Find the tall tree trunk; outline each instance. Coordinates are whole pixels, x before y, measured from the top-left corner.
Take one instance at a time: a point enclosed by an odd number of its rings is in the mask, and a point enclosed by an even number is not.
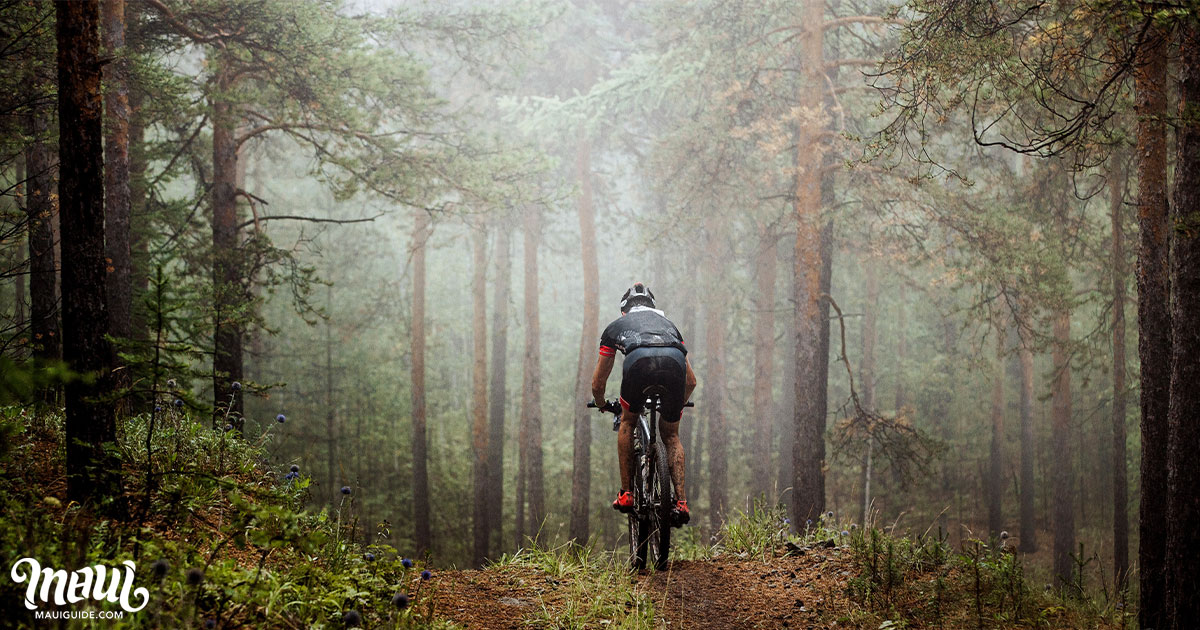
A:
[[[722,265],[726,259],[722,221],[718,213],[713,213],[706,226],[707,236],[705,272],[709,286],[709,298],[705,302],[705,348],[705,375],[703,381],[704,410],[709,419],[709,436],[707,442],[710,451],[709,476],[709,515],[708,524],[713,531],[720,525],[726,513],[728,475],[726,445],[730,438],[725,415],[726,350],[725,346],[726,324],[727,287],[722,281]]]
[[[103,0],[104,52],[114,60],[105,65],[105,105],[107,137],[104,144],[105,190],[105,250],[109,268],[106,285],[109,313],[109,334],[116,339],[131,338],[132,284],[132,271],[130,229],[131,223],[129,135],[128,64],[125,49],[125,0]],[[120,365],[119,357],[114,352],[114,387],[125,390],[133,383],[128,369]],[[123,397],[117,413],[129,412],[129,397]]]
[[[1123,209],[1126,173],[1123,161],[1125,156],[1122,151],[1113,157],[1114,171],[1110,176],[1110,203],[1112,234],[1112,276],[1113,284],[1112,307],[1113,397],[1112,412],[1112,451],[1111,456],[1113,503],[1114,578],[1115,590],[1120,591],[1125,587],[1129,569],[1128,541],[1126,419],[1127,412],[1126,379],[1125,306],[1126,281]]]
[[[226,100],[230,82],[228,70],[220,69],[216,79],[216,96],[212,104],[213,116],[212,148],[213,152],[212,221],[213,238],[214,344],[213,370],[214,406],[214,424],[220,426],[228,420],[240,435],[243,428],[243,397],[232,385],[243,379],[243,317],[240,312],[243,305],[245,292],[240,274],[237,220],[237,200],[238,154],[235,135],[236,123],[234,104]]]
[[[473,566],[481,566],[487,557],[490,528],[488,521],[489,509],[488,505],[487,478],[489,470],[488,453],[486,307],[486,231],[481,227],[475,227],[472,236],[473,270],[472,292],[473,314],[472,427],[474,462],[473,471]]]
[[[1019,503],[1020,536],[1019,549],[1024,552],[1031,553],[1037,551],[1037,537],[1035,518],[1035,486],[1034,475],[1035,453],[1033,418],[1034,380],[1033,358],[1032,305],[1018,297],[1017,327],[1018,325],[1020,380],[1020,491]]]
[[[326,437],[328,490],[330,503],[336,503],[339,495],[339,486],[336,472],[339,462],[338,446],[340,442],[334,398],[332,351],[333,346],[331,321],[327,319],[325,323],[325,362],[324,366],[325,382]],[[327,286],[327,309],[332,308],[332,286]]]
[[[797,392],[796,385],[797,380],[796,361],[796,338],[794,334],[787,334],[782,341],[784,360],[782,365],[781,392],[782,393],[778,421],[779,442],[778,447],[778,464],[777,491],[781,493],[789,493],[794,490],[793,455]],[[787,267],[794,270],[795,266],[794,255],[795,238],[789,238],[785,243],[784,257]],[[795,522],[793,526],[798,529],[803,526],[803,522]]]
[[[1200,566],[1195,562],[1200,553],[1200,461],[1195,455],[1200,441],[1200,352],[1200,18],[1190,13],[1180,24],[1179,124],[1177,130],[1175,208],[1173,213],[1174,239],[1171,261],[1171,281],[1174,292],[1171,314],[1173,344],[1172,351],[1169,420],[1169,474],[1167,562],[1167,607],[1172,629],[1194,628],[1200,617]]]
[[[771,501],[771,471],[773,428],[776,412],[772,394],[775,340],[775,298],[777,245],[778,235],[763,228],[759,235],[759,246],[755,256],[755,268],[756,290],[754,300],[755,309],[753,329],[754,340],[753,427],[753,447],[750,458],[751,488],[755,496],[764,495]]]
[[[30,297],[30,321],[33,357],[45,360],[55,360],[62,357],[61,337],[57,293],[58,277],[55,256],[55,223],[59,218],[53,195],[53,157],[50,146],[51,98],[48,83],[41,70],[39,60],[32,60],[30,76],[32,86],[38,97],[32,101],[28,124],[31,141],[25,152],[27,182],[26,211],[28,217],[30,269],[29,287]]]
[[[129,129],[129,180],[131,231],[130,235],[132,300],[131,317],[132,338],[146,342],[150,339],[150,326],[145,307],[141,305],[142,297],[148,295],[150,284],[150,242],[151,238],[148,183],[146,176],[148,158],[145,143],[145,117],[142,111],[144,95],[140,89],[131,89],[129,93],[130,118]]]
[[[413,290],[411,318],[411,351],[412,355],[411,372],[413,462],[413,497],[414,543],[418,556],[429,550],[432,545],[430,522],[431,513],[428,468],[428,451],[426,417],[425,367],[426,335],[425,331],[426,287],[426,262],[427,242],[430,234],[428,213],[422,209],[418,209],[415,216],[411,247],[413,266]]]
[[[1003,480],[1004,401],[1004,381],[1005,369],[1004,354],[1007,329],[1001,321],[996,326],[997,343],[996,352],[996,363],[992,394],[992,418],[988,481],[985,485],[987,492],[989,535],[998,539],[1003,527],[1002,501],[1005,484]]]
[[[1141,501],[1139,511],[1139,625],[1143,628],[1162,628],[1166,626],[1165,574],[1167,502],[1168,412],[1170,397],[1170,360],[1172,348],[1168,255],[1169,249],[1166,143],[1168,32],[1153,23],[1149,28],[1147,41],[1138,48],[1135,63],[1135,81],[1137,124],[1139,249],[1137,270],[1141,425]]]
[[[862,354],[860,366],[861,394],[861,404],[869,412],[876,412],[876,362],[877,320],[880,289],[876,259],[870,257],[864,262],[866,281],[866,300],[861,332]],[[859,522],[867,526],[870,515],[873,443],[869,436],[865,446],[861,479],[862,497]]]
[[[540,392],[541,383],[539,291],[538,270],[538,252],[541,226],[539,212],[531,206],[524,212],[524,311],[526,318],[522,388],[522,409],[519,433],[519,469],[517,485],[516,547],[521,547],[524,541],[525,527],[525,499],[531,476],[533,435],[538,434],[538,447],[540,451],[541,417]],[[537,472],[541,476],[540,464]]]
[[[1059,306],[1053,315],[1053,336],[1052,357],[1054,373],[1052,392],[1052,437],[1054,456],[1052,467],[1054,501],[1053,514],[1053,564],[1055,576],[1064,583],[1070,583],[1073,570],[1071,555],[1075,550],[1075,525],[1074,520],[1072,447],[1070,439],[1071,408],[1070,323],[1070,306]]]
[[[822,273],[823,269],[822,186],[825,147],[821,138],[825,125],[814,117],[806,117],[798,128],[794,206],[797,227],[794,278],[794,293],[796,349],[796,408],[794,420],[792,517],[797,525],[822,513],[825,507],[824,482],[824,449],[825,412],[823,405],[826,383],[822,373]],[[799,94],[800,108],[808,111],[821,111],[820,95],[824,89],[823,22],[824,2],[809,0],[805,4],[804,25],[800,47],[805,69],[805,85]]]
[[[115,453],[116,427],[113,404],[103,398],[110,390],[111,348],[106,338],[108,315],[105,292],[102,120],[99,50],[99,0],[83,0],[76,2],[55,4],[58,67],[60,140],[60,187],[64,360],[78,373],[97,376],[97,380],[74,379],[66,385],[66,414],[65,429],[67,488],[69,500],[96,506],[111,514],[123,513],[121,462]]]
[[[489,540],[499,543],[502,529],[503,477],[504,432],[505,411],[507,400],[506,390],[508,354],[507,349],[508,315],[511,269],[510,237],[507,225],[500,225],[497,230],[496,253],[496,275],[494,291],[492,339],[491,375],[489,409],[488,461],[489,465],[487,503],[489,509],[488,522],[491,528]]]
[[[598,349],[599,307],[598,303],[599,281],[592,182],[590,142],[581,132],[576,157],[576,175],[580,183],[581,193],[578,205],[578,215],[581,233],[581,252],[584,287],[584,311],[574,397],[574,431],[572,473],[570,539],[585,542],[589,536],[588,503],[590,496],[590,451],[592,418],[584,405],[590,396],[590,377]]]
[[[902,279],[898,284],[898,293],[896,309],[896,315],[897,339],[895,353],[896,379],[895,392],[895,401],[894,405],[897,415],[909,404],[905,385],[907,368],[905,364],[907,353],[907,287]]]

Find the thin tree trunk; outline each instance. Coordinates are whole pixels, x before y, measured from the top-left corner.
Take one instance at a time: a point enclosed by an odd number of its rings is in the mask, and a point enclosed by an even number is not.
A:
[[[1003,323],[998,323],[996,327],[997,342],[995,374],[993,378],[991,438],[989,453],[989,468],[987,485],[989,535],[997,539],[1004,528],[1002,506],[1004,484],[1003,477],[1004,404],[1004,380],[1005,370],[1004,353],[1007,331]]]
[[[574,430],[572,472],[570,538],[583,543],[589,536],[588,503],[590,496],[590,450],[592,417],[585,405],[590,396],[590,383],[591,367],[596,359],[598,345],[599,309],[598,301],[599,281],[592,182],[590,142],[581,133],[576,158],[576,175],[582,188],[578,206],[578,215],[581,233],[581,251],[584,287],[584,311],[574,397]]]
[[[109,316],[109,334],[115,339],[127,339],[131,337],[132,292],[130,172],[129,137],[128,62],[125,56],[125,0],[103,0],[104,53],[114,60],[105,65],[105,105],[107,137],[104,144],[105,178],[105,251],[109,266],[106,281]],[[118,355],[114,354],[114,388],[127,389],[132,383],[129,371],[122,366]],[[118,413],[128,413],[130,398],[123,397],[118,405]]]
[[[709,286],[709,298],[705,302],[705,348],[705,373],[703,381],[704,410],[709,419],[709,437],[707,442],[710,452],[708,489],[709,493],[709,517],[707,521],[713,530],[721,523],[726,513],[728,476],[726,446],[729,438],[724,406],[726,374],[725,370],[726,356],[725,342],[726,324],[727,287],[722,281],[722,265],[725,260],[724,236],[720,216],[713,212],[706,226],[707,238],[705,272]]]
[[[118,516],[124,511],[121,464],[115,448],[116,426],[112,403],[104,399],[110,390],[111,348],[106,338],[108,315],[105,290],[102,124],[99,51],[99,0],[83,0],[56,4],[60,135],[60,189],[64,360],[77,373],[97,376],[97,380],[74,379],[66,385],[65,459],[68,498]]]
[[[339,490],[336,471],[339,460],[338,450],[339,438],[337,434],[337,427],[335,407],[333,399],[333,390],[332,337],[331,322],[327,319],[325,323],[325,362],[324,366],[325,382],[326,437],[328,488],[330,503],[337,503]],[[327,286],[327,309],[332,307],[332,286]]]
[[[782,394],[778,422],[779,443],[778,448],[779,458],[777,484],[777,491],[782,494],[794,491],[793,456],[797,391],[796,387],[797,377],[795,356],[797,351],[796,344],[796,336],[789,330],[781,342],[784,352],[784,360],[782,366],[781,390]],[[784,256],[788,268],[795,269],[794,252],[795,238],[790,238]],[[794,521],[794,527],[801,531],[804,523]]]
[[[907,353],[907,288],[902,280],[898,286],[898,294],[896,307],[897,340],[895,354],[896,378],[894,407],[898,415],[909,404],[905,386],[907,369],[905,364]]]
[[[129,135],[129,180],[131,231],[130,235],[132,300],[131,317],[132,338],[145,342],[150,341],[150,325],[145,308],[139,305],[142,299],[149,292],[150,280],[150,213],[148,209],[147,153],[145,145],[145,117],[142,112],[143,94],[140,89],[131,89],[129,95],[130,114]]]
[[[242,395],[232,386],[243,379],[243,324],[240,312],[245,297],[240,274],[237,222],[237,200],[238,154],[236,145],[234,104],[225,100],[230,81],[227,70],[218,70],[216,81],[216,100],[212,103],[213,115],[212,148],[213,152],[212,219],[213,240],[214,342],[213,371],[214,403],[214,424],[218,426],[228,421],[240,435],[243,428],[243,414]]]
[[[771,501],[771,471],[773,428],[775,420],[775,406],[772,395],[775,340],[775,299],[777,246],[778,234],[761,230],[758,250],[755,257],[755,272],[756,284],[754,324],[754,358],[753,411],[751,420],[754,426],[753,447],[750,457],[751,482],[753,494],[767,496]]]
[[[481,228],[474,228],[472,236],[473,270],[472,292],[473,312],[472,428],[474,460],[473,473],[473,528],[474,538],[472,562],[475,567],[481,566],[487,557],[490,528],[488,521],[489,510],[488,506],[487,477],[489,470],[488,454],[486,307],[486,231]]]
[[[1124,155],[1120,153],[1113,157],[1114,171],[1110,177],[1110,202],[1112,233],[1112,278],[1113,282],[1112,315],[1113,379],[1112,432],[1112,466],[1114,565],[1114,586],[1117,591],[1124,589],[1129,571],[1128,536],[1127,455],[1126,419],[1127,411],[1125,320],[1125,303],[1126,281],[1123,208],[1126,174],[1123,162]]]
[[[1200,108],[1200,18],[1190,13],[1180,25],[1179,123],[1177,127],[1177,155],[1173,219],[1174,235],[1171,262],[1171,281],[1175,296],[1171,307],[1173,344],[1172,351],[1169,420],[1169,474],[1167,562],[1167,607],[1172,629],[1194,628],[1200,617],[1200,565],[1196,561],[1200,551],[1200,461],[1195,454],[1200,441],[1200,351],[1200,120],[1196,117]]]
[[[867,412],[876,412],[876,362],[877,320],[880,289],[876,260],[869,257],[865,262],[866,298],[861,332],[862,340],[862,354],[860,366],[861,392],[860,401]],[[865,447],[861,479],[862,497],[859,520],[866,528],[870,515],[873,441],[868,437]]]
[[[1072,447],[1070,439],[1071,408],[1070,323],[1070,307],[1062,306],[1054,313],[1052,357],[1054,373],[1052,392],[1052,440],[1055,457],[1052,466],[1054,502],[1053,515],[1054,542],[1053,549],[1053,563],[1055,576],[1064,583],[1070,583],[1073,571],[1071,554],[1075,552],[1075,525],[1074,521]]]
[[[524,542],[525,528],[525,502],[531,467],[532,434],[541,434],[541,416],[540,393],[541,382],[538,253],[541,226],[539,212],[531,206],[524,211],[524,311],[526,319],[522,388],[522,409],[519,436],[519,469],[517,487],[516,547],[520,548]],[[542,474],[539,465],[538,474]]]
[[[417,209],[415,217],[412,239],[413,289],[411,318],[412,352],[411,372],[413,456],[413,509],[415,550],[419,556],[432,548],[430,521],[430,495],[428,469],[428,447],[426,431],[425,355],[426,345],[425,321],[426,297],[426,256],[429,233],[429,215],[424,209]]]
[[[794,420],[792,517],[797,526],[822,513],[825,507],[824,450],[825,413],[822,404],[826,383],[822,373],[822,301],[823,242],[822,217],[822,169],[824,162],[825,147],[821,138],[825,125],[811,117],[805,117],[798,129],[794,206],[797,227],[794,276],[794,327],[796,338],[796,410]],[[806,83],[799,95],[801,109],[820,112],[821,102],[818,97],[825,85],[822,26],[824,3],[810,0],[805,3],[805,26],[799,47],[804,61]]]
[[[1033,410],[1034,388],[1032,317],[1032,306],[1018,298],[1018,302],[1021,306],[1017,314],[1018,337],[1020,346],[1018,351],[1020,370],[1020,491],[1019,504],[1020,535],[1019,550],[1030,553],[1037,551],[1037,536],[1035,518],[1035,488],[1034,473],[1035,455]]]
[[[1168,32],[1153,23],[1149,28],[1147,41],[1138,48],[1135,63],[1135,81],[1137,124],[1139,248],[1137,269],[1141,428],[1141,501],[1139,511],[1139,625],[1143,628],[1164,628],[1166,624],[1166,535],[1167,503],[1168,413],[1170,398],[1170,360],[1172,348],[1168,255],[1169,249],[1166,142]]]
[[[55,256],[55,224],[59,217],[57,208],[53,200],[53,156],[49,145],[51,117],[49,87],[38,66],[38,62],[33,60],[30,75],[32,87],[38,96],[32,103],[28,121],[28,129],[31,139],[25,154],[27,180],[26,213],[28,218],[30,269],[29,287],[30,297],[30,321],[33,357],[45,360],[55,360],[62,357],[61,337],[57,294],[58,277]]]
[[[489,508],[488,522],[491,528],[489,540],[499,544],[502,529],[503,479],[504,426],[507,397],[506,389],[508,354],[507,344],[508,316],[511,270],[510,238],[507,225],[500,225],[497,230],[496,253],[496,273],[493,312],[491,374],[489,409],[488,463],[489,463],[487,504]]]

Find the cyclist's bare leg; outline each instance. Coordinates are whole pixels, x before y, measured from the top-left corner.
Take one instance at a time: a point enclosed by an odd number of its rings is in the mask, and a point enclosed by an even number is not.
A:
[[[631,468],[632,460],[632,445],[635,425],[638,415],[625,408],[622,413],[620,426],[618,432],[618,458],[622,490],[632,490]]]
[[[684,491],[685,481],[685,463],[684,452],[679,435],[679,421],[671,422],[660,420],[659,427],[659,433],[667,452],[667,456],[677,500],[686,501],[686,495]]]

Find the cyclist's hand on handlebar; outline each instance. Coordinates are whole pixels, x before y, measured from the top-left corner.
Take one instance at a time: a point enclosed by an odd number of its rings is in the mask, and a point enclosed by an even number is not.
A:
[[[616,400],[610,400],[605,402],[601,405],[597,405],[594,401],[589,401],[586,405],[590,408],[595,408],[602,412],[611,413],[615,415],[619,415],[622,413],[622,409]]]

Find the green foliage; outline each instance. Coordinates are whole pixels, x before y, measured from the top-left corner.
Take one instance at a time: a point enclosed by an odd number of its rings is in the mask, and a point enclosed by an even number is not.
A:
[[[47,485],[60,461],[61,419],[57,414],[36,423],[18,408],[8,407],[0,415],[0,434],[11,437],[9,451],[0,454],[0,509],[0,548],[6,568],[19,557],[34,557],[44,566],[68,569],[131,560],[137,562],[138,585],[150,589],[148,608],[112,623],[117,628],[201,627],[211,619],[217,627],[342,626],[342,615],[355,609],[370,626],[415,628],[446,627],[436,620],[436,581],[422,578],[423,563],[407,560],[390,544],[387,530],[378,532],[374,544],[360,545],[348,536],[354,501],[349,497],[335,509],[313,513],[302,509],[311,481],[307,475],[268,471],[262,465],[267,433],[254,440],[235,439],[228,433],[207,428],[182,411],[170,410],[159,417],[160,427],[143,450],[151,418],[143,414],[124,423],[120,450],[130,466],[151,471],[148,488],[137,488],[137,478],[127,477],[129,494],[147,497],[129,522],[98,521],[74,504],[63,506],[60,486]],[[0,588],[1,612],[18,627],[33,627],[32,614],[21,605],[23,591],[7,579]],[[403,609],[392,602],[399,592],[410,597]]]

